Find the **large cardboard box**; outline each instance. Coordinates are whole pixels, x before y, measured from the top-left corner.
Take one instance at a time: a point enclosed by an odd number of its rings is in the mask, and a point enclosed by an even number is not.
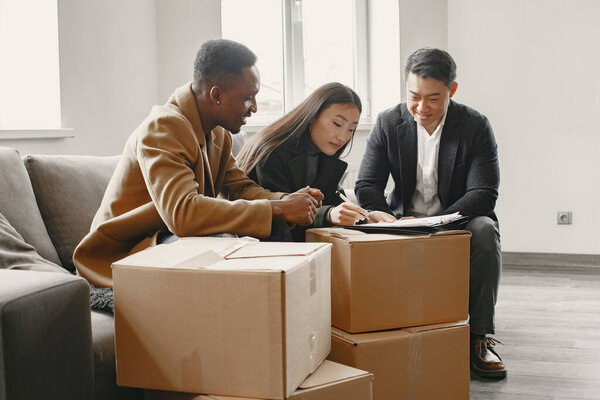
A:
[[[187,392],[278,399],[291,395],[302,381],[323,361],[330,349],[330,246],[311,243],[265,243],[240,239],[210,238],[188,238],[145,250],[113,264],[117,381],[118,385]]]
[[[288,399],[293,400],[315,400],[319,399],[334,400],[371,400],[373,376],[371,373],[326,360],[321,366],[303,382],[300,386]],[[146,390],[144,394],[144,400],[257,400],[250,398],[230,397],[211,395],[200,395],[187,393]]]
[[[308,230],[306,236],[308,242],[328,242],[333,244],[331,264],[332,272],[332,325],[351,333],[365,332],[455,321],[466,320],[468,311],[469,255],[470,233],[466,231],[456,231],[432,235],[411,235],[375,234],[340,228],[319,228]]]
[[[333,328],[332,333],[332,350],[328,359],[374,373],[373,400],[428,400],[433,399],[464,400],[469,398],[470,379],[469,358],[469,326],[464,323],[448,323],[390,331],[356,334],[352,334]]]

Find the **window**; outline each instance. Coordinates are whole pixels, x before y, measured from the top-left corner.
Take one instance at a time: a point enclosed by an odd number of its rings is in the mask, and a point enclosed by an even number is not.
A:
[[[368,48],[368,23],[367,0],[262,0],[258,2],[243,0],[221,0],[222,37],[238,41],[245,44],[258,55],[257,66],[261,74],[261,90],[257,96],[258,112],[252,122],[256,124],[268,123],[297,105],[318,86],[331,81],[338,81],[351,87],[359,94],[363,103],[362,119],[370,120],[370,106]]]
[[[258,113],[253,120],[272,121],[278,116],[284,113],[284,70],[283,55],[282,14],[281,0],[262,0],[258,2],[243,0],[222,0],[221,4],[222,26],[222,37],[244,43],[258,56],[257,66],[261,76],[261,88],[257,98]]]
[[[54,129],[61,127],[60,110],[60,97],[57,0],[0,0],[0,73],[0,130],[45,129]]]

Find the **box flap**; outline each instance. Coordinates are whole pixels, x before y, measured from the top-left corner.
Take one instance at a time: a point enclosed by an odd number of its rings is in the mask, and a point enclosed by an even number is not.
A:
[[[393,330],[363,333],[352,334],[334,327],[332,327],[332,335],[352,345],[357,346],[366,343],[389,340],[393,340],[404,336],[408,336],[412,333],[404,330]]]
[[[465,321],[460,321],[456,322],[444,323],[429,325],[419,326],[403,328],[403,330],[412,333],[422,332],[426,331],[430,331],[454,327],[460,327],[468,325]]]
[[[357,230],[348,229],[336,227],[330,228],[316,228],[306,231],[309,233],[322,236],[336,238],[344,240],[350,243],[377,242],[404,240],[417,240],[436,236],[451,235],[460,235],[465,234],[470,236],[470,232],[462,230],[452,230],[439,232],[431,234],[408,235],[385,233],[368,233]]]
[[[172,266],[171,268],[194,269],[203,269],[208,267],[213,264],[224,260],[225,259],[211,249],[207,251],[202,253],[194,256],[185,260],[178,264]]]
[[[237,249],[226,256],[226,259],[253,258],[288,256],[304,256],[310,254],[323,247],[330,246],[332,244],[324,243],[310,243],[276,242],[260,242],[246,245]]]
[[[291,256],[287,257],[241,258],[236,259],[224,260],[214,263],[203,268],[207,270],[232,271],[249,271],[282,272],[289,271],[307,260],[306,258],[299,256]]]
[[[182,238],[170,244],[163,244],[151,247],[115,262],[112,266],[139,266],[150,267],[173,268],[180,267],[186,265],[186,261],[196,258],[202,258],[201,255],[211,251],[215,254],[223,257],[252,242],[246,239],[230,238],[204,237],[196,238]],[[200,262],[200,260],[195,260],[200,265],[205,266],[207,262]],[[194,264],[194,260],[188,266]]]
[[[369,374],[369,372],[354,368],[327,360],[324,360],[315,372],[310,375],[300,384],[299,388],[304,389],[316,387],[352,378]]]

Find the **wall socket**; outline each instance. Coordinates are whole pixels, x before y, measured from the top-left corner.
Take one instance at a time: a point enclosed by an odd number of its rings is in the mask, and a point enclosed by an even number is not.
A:
[[[572,224],[572,212],[570,211],[558,211],[557,214],[557,224]]]

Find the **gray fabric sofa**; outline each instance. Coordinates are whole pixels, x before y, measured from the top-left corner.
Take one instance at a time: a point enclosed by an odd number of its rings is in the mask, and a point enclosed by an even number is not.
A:
[[[114,322],[112,314],[90,311],[89,284],[82,278],[75,276],[72,255],[75,247],[88,231],[111,175],[118,161],[118,157],[67,156],[21,156],[16,150],[0,146],[0,400],[43,399],[142,399],[142,392],[136,389],[117,387],[116,380],[114,345]]]

